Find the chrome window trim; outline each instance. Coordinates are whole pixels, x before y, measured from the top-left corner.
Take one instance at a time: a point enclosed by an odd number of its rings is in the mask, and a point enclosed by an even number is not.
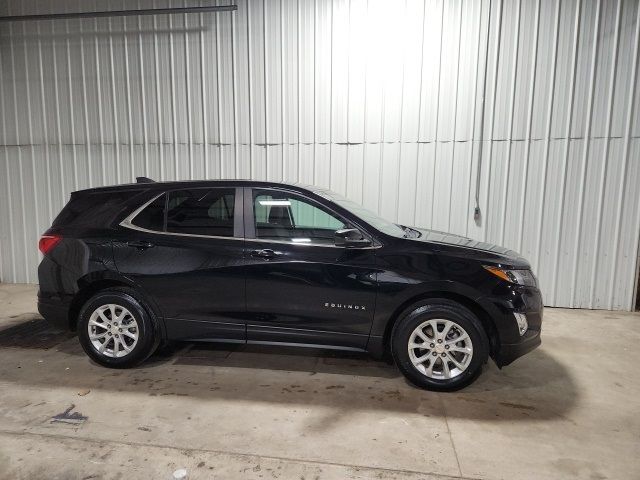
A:
[[[137,226],[132,223],[136,216],[157,199],[172,190],[167,190],[153,197],[135,210],[123,220],[119,224],[119,226],[129,229],[142,232],[161,235],[201,238],[232,240],[243,240],[249,242],[255,242],[281,244],[305,247],[316,247],[333,248],[349,250],[364,250],[377,249],[382,247],[382,245],[373,245],[365,247],[356,247],[352,248],[328,244],[315,243],[311,242],[307,243],[298,243],[290,241],[269,239],[238,237],[234,236],[230,237],[177,233],[175,232],[167,232],[152,230]],[[290,193],[296,193],[304,198],[305,196],[293,191]],[[313,198],[308,200],[314,201]]]
[[[167,232],[152,230],[134,225],[132,222],[138,214],[157,199],[172,190],[167,191],[164,191],[150,199],[134,211],[122,221],[119,225],[125,228],[142,232],[163,235],[200,238],[202,238],[232,240],[244,240],[244,237],[228,236],[216,236],[193,234],[188,234],[173,232]]]
[[[365,247],[349,247],[318,243],[309,242],[299,243],[288,241],[271,239],[251,238],[245,238],[246,241],[251,242],[271,243],[280,244],[290,245],[304,247],[318,247],[333,248],[349,250],[361,250],[376,249],[381,247],[381,245],[373,245]]]
[[[338,217],[338,219],[347,221],[349,223],[354,223],[330,206],[308,195],[309,193],[318,195],[310,190],[305,193],[289,188],[285,185],[282,186],[252,186],[244,187],[249,189],[252,202],[255,201],[254,195],[256,191],[265,191],[274,190],[280,192],[288,193],[302,198],[312,204],[318,205],[329,211],[333,215]],[[382,242],[380,241],[365,228],[356,222],[355,226],[358,230],[363,231],[365,235],[371,239],[372,245],[365,247],[348,247],[309,242],[307,243],[298,243],[290,241],[254,238],[246,238],[247,241],[293,245],[327,247],[354,250],[362,250],[377,249],[383,246]],[[254,225],[255,230],[255,205],[251,206]],[[323,200],[332,203],[332,201],[320,196]],[[363,221],[357,217],[360,222]]]

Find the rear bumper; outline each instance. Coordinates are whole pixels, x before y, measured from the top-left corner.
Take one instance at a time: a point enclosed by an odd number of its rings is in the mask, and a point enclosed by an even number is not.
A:
[[[44,318],[46,320],[55,327],[61,330],[70,330],[69,311],[70,306],[68,302],[59,297],[51,296],[45,296],[39,293],[38,296],[38,311]]]

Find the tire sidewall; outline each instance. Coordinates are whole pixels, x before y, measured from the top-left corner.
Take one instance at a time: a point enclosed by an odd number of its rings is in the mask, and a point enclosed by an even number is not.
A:
[[[145,360],[155,350],[157,336],[155,332],[154,323],[147,311],[135,297],[124,291],[110,290],[100,292],[87,301],[80,311],[77,330],[80,342],[86,354],[97,363],[104,366],[114,368],[124,368],[136,365]],[[125,356],[116,358],[103,355],[96,350],[89,338],[88,323],[93,312],[99,307],[106,304],[115,304],[125,307],[135,318],[138,325],[139,333],[138,341],[132,352]]]
[[[443,299],[435,299],[412,305],[403,313],[396,323],[392,332],[391,345],[393,356],[397,366],[410,382],[419,387],[431,390],[444,391],[457,390],[473,382],[481,372],[483,364],[488,360],[489,343],[483,328],[476,316],[462,305]],[[473,355],[470,363],[466,370],[459,375],[451,379],[436,379],[430,378],[418,371],[413,365],[410,359],[408,349],[408,342],[411,335],[417,326],[429,319],[445,319],[454,321],[467,331],[473,346]]]

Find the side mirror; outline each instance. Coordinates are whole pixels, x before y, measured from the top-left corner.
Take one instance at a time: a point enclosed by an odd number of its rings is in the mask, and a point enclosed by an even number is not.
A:
[[[359,230],[355,229],[343,229],[335,231],[335,245],[350,248],[366,247],[371,245],[371,241],[363,236],[363,235]]]

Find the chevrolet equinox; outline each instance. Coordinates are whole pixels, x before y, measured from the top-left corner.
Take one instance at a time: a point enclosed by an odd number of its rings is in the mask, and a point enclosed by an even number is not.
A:
[[[39,266],[38,309],[45,319],[64,329],[76,330],[85,353],[101,366],[120,368],[134,366],[149,357],[161,342],[174,340],[308,346],[368,352],[375,357],[392,359],[410,382],[430,390],[457,390],[474,381],[490,355],[500,368],[540,345],[542,298],[528,262],[511,250],[463,237],[391,223],[342,196],[318,187],[254,181],[217,181],[155,182],[141,176],[136,183],[76,191],[38,243],[44,256]]]

